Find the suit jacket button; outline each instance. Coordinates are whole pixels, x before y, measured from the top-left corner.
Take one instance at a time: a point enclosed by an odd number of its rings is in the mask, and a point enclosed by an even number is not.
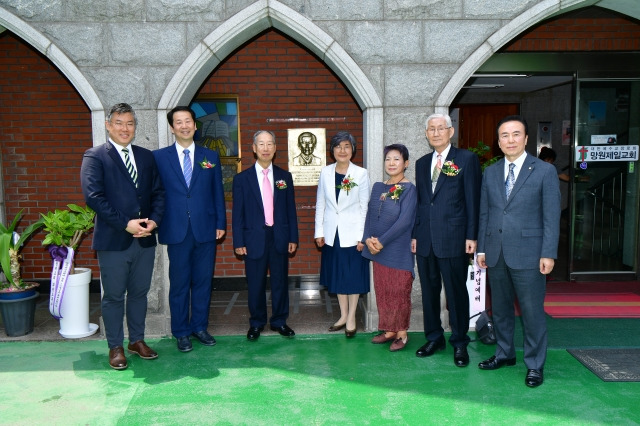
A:
[[[502,229],[499,229],[499,233],[502,233]]]

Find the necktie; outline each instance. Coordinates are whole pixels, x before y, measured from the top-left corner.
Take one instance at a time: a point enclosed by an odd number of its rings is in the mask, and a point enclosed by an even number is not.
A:
[[[189,154],[189,150],[185,148],[184,153],[183,168],[183,172],[185,180],[187,187],[189,187],[192,176],[192,165],[191,160]]]
[[[270,226],[272,226],[274,221],[273,218],[273,192],[271,184],[268,178],[269,169],[262,170],[263,174],[262,191],[263,204],[265,217],[265,223]]]
[[[513,188],[515,183],[515,176],[514,172],[515,164],[510,162],[509,166],[509,170],[507,178],[505,184],[506,194],[506,198],[508,199]]]
[[[127,148],[123,148],[122,151],[124,153],[125,165],[128,172],[132,179],[132,180],[136,187],[138,186],[137,177],[137,173],[133,165],[130,160],[129,154],[129,150]]]
[[[435,189],[438,178],[441,172],[442,164],[442,160],[441,162],[442,157],[441,155],[437,155],[437,163],[435,167],[434,168],[432,176],[432,191],[436,190]]]

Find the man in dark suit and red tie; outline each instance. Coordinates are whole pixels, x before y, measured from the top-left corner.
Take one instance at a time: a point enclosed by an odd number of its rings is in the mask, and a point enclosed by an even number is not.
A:
[[[448,342],[454,347],[454,365],[465,368],[469,362],[467,347],[470,340],[467,334],[469,326],[469,300],[466,285],[466,274],[470,255],[476,250],[481,173],[479,158],[472,152],[451,146],[450,140],[454,133],[450,116],[442,114],[432,114],[426,120],[426,136],[434,151],[416,161],[416,187],[418,191],[418,205],[413,233],[412,250],[416,255],[416,261],[420,278],[423,307],[424,331],[427,342],[415,352],[418,357],[427,357],[446,348],[440,316],[441,309],[440,296],[443,282],[449,313],[449,320],[452,332]]]
[[[233,182],[233,199],[232,220],[233,244],[236,255],[244,257],[246,275],[248,283],[248,303],[250,314],[250,327],[247,334],[248,340],[253,341],[258,339],[267,322],[266,288],[267,270],[269,270],[272,302],[272,314],[269,322],[272,330],[286,337],[292,337],[296,334],[286,323],[289,313],[288,268],[289,256],[296,252],[298,241],[297,217],[293,181],[290,173],[272,163],[276,150],[275,135],[270,131],[260,130],[253,135],[253,150],[256,156],[256,164],[236,175]]]
[[[81,170],[81,183],[85,201],[96,213],[92,247],[97,253],[101,272],[102,296],[102,313],[109,350],[109,364],[113,369],[122,370],[128,366],[123,347],[124,336],[123,323],[125,308],[129,338],[128,351],[146,359],[155,359],[159,355],[144,342],[147,295],[150,287],[155,257],[156,236],[155,229],[161,222],[164,211],[164,192],[153,155],[149,150],[132,145],[136,130],[137,120],[133,108],[127,104],[121,103],[113,106],[107,115],[106,126],[109,137],[108,142],[90,149],[84,155]]]
[[[208,333],[208,322],[217,242],[226,234],[226,216],[220,159],[216,152],[195,144],[193,139],[196,129],[196,115],[188,106],[177,106],[167,113],[167,119],[176,142],[168,147],[153,152],[155,157],[166,193],[166,209],[162,224],[158,230],[159,243],[168,245],[170,289],[169,294],[169,303],[171,315],[171,333],[176,337],[178,350],[187,353],[193,349],[189,336],[194,336],[202,345],[213,346],[217,341]]]
[[[522,116],[507,116],[498,123],[497,137],[500,148],[504,154],[504,158],[486,169],[482,180],[477,261],[480,267],[488,269],[488,276],[491,289],[492,311],[497,341],[495,355],[479,363],[479,369],[492,370],[516,364],[516,352],[514,344],[514,330],[515,324],[514,299],[518,299],[522,318],[524,338],[524,362],[528,370],[524,383],[531,388],[543,384],[543,370],[546,359],[547,345],[546,315],[544,311],[544,301],[546,289],[546,277],[553,269],[558,248],[561,199],[557,174],[554,166],[526,153],[525,148],[528,138],[528,125]]]

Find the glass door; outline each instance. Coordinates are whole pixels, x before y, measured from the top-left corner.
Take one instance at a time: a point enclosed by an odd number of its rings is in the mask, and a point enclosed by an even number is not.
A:
[[[571,239],[570,252],[571,256],[570,271],[572,279],[580,279],[580,275],[636,275],[638,260],[638,220],[639,204],[638,200],[639,180],[638,159],[640,139],[640,80],[577,80],[576,111],[572,189]]]

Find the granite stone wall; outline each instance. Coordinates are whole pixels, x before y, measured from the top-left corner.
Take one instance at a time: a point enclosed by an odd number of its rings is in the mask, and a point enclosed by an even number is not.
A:
[[[105,142],[104,110],[116,102],[128,102],[136,108],[140,124],[135,142],[152,150],[170,144],[170,135],[164,117],[167,109],[190,100],[214,69],[246,42],[268,28],[275,28],[299,43],[319,58],[340,78],[362,110],[364,164],[375,182],[383,177],[382,163],[379,159],[383,144],[402,141],[409,147],[412,159],[407,176],[414,180],[413,165],[416,159],[431,151],[424,137],[424,119],[433,112],[445,112],[469,76],[500,48],[533,25],[555,14],[592,3],[587,0],[365,0],[354,2],[339,0],[127,0],[0,0],[0,26],[21,38],[55,65],[80,95],[90,111],[93,145]],[[148,336],[169,335],[168,324],[166,254],[159,250],[149,317]],[[414,284],[412,329],[422,328],[419,286]],[[378,321],[372,294],[367,297],[367,329],[375,329]]]

